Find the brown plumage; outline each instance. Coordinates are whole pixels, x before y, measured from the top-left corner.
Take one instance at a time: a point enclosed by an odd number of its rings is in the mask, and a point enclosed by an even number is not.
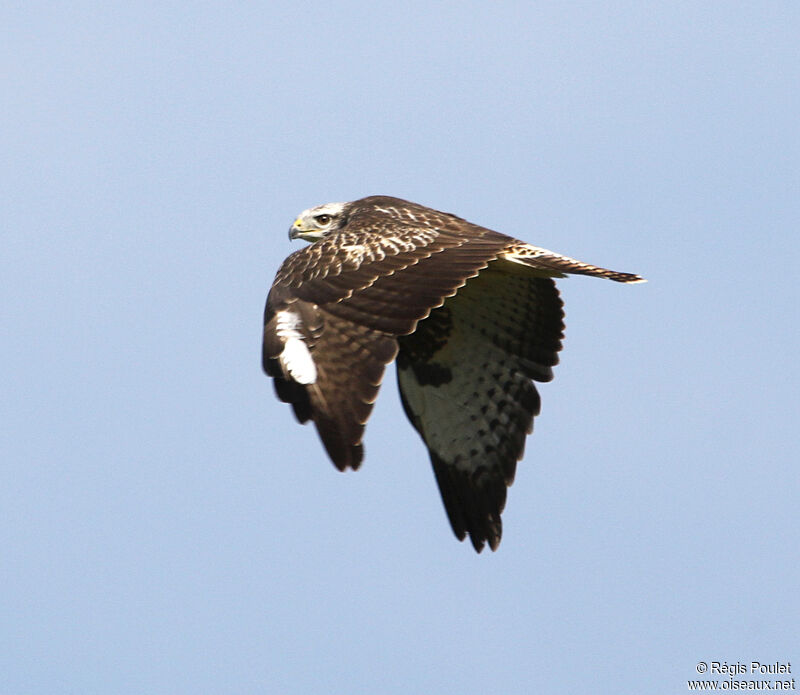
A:
[[[450,215],[395,198],[374,196],[348,203],[325,204],[301,213],[289,234],[315,243],[288,256],[279,270],[267,300],[262,359],[265,372],[273,378],[279,399],[291,404],[299,422],[313,421],[332,461],[339,470],[358,468],[363,458],[362,436],[387,364],[397,357],[400,394],[407,416],[426,443],[451,527],[461,541],[468,535],[475,549],[496,548],[502,534],[501,511],[541,401],[532,381],[550,381],[563,335],[562,303],[552,278],[581,273],[628,283],[641,282],[640,276],[598,268],[530,245]]]

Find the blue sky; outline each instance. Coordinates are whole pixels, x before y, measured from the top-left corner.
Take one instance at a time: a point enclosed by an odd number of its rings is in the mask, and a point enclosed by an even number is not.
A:
[[[26,3],[3,7],[0,204],[2,317],[0,536],[0,690],[9,693],[683,693],[698,661],[800,661],[798,402],[797,262],[800,215],[800,9],[795,2],[309,3]],[[285,231],[298,212],[313,205],[381,193],[411,199],[585,261],[643,274],[650,283],[628,287],[585,277],[560,282],[568,316],[565,348],[554,381],[541,387],[543,409],[509,495],[500,550],[477,555],[450,533],[423,445],[402,414],[391,369],[369,424],[363,470],[341,475],[328,462],[312,428],[299,426],[260,371],[261,312],[274,273],[292,246]]]

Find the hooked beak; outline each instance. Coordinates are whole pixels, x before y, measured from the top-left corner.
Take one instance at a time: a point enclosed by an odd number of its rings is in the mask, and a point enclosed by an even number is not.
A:
[[[290,240],[300,238],[303,232],[301,219],[297,218],[293,223],[290,228],[288,234]]]
[[[302,218],[297,218],[289,229],[289,240],[300,239],[312,243],[325,237],[325,231],[315,228],[311,229],[305,228]]]

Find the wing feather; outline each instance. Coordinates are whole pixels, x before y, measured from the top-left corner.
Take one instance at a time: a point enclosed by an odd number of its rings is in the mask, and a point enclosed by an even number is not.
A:
[[[377,236],[374,230],[338,233],[290,255],[279,271],[267,301],[262,359],[266,373],[273,377],[279,399],[291,403],[299,422],[313,420],[331,459],[338,469],[357,468],[363,457],[361,439],[387,363],[393,360],[398,350],[396,336],[412,333],[419,321],[495,258],[508,242],[508,237],[486,230],[475,237],[399,225],[389,238]],[[289,360],[287,333],[280,334],[278,317],[285,311],[294,312],[296,325],[313,363],[317,378],[308,384],[299,383],[303,376],[292,372],[293,365],[303,365],[303,359]],[[442,226],[452,226],[449,217]]]
[[[623,283],[643,283],[647,280],[636,274],[615,271],[585,263],[569,257],[538,247],[523,242],[517,241],[506,250],[501,256],[508,261],[548,272],[555,277],[562,277],[567,274],[578,274],[604,278]]]
[[[533,419],[540,411],[540,398],[532,380],[549,381],[563,337],[563,306],[552,279],[504,272],[505,262],[497,261],[470,281],[419,325],[413,334],[399,339],[398,376],[401,397],[406,413],[428,447],[437,483],[454,533],[461,541],[468,535],[477,552],[487,543],[494,551],[502,535],[501,513],[505,505],[507,488],[513,482],[517,462],[523,455],[526,436],[532,431]]]
[[[265,307],[262,361],[265,372],[274,379],[277,397],[291,405],[299,422],[313,421],[331,460],[339,470],[358,467],[363,457],[362,437],[387,364],[397,356],[400,393],[405,412],[426,443],[444,505],[455,535],[462,540],[469,536],[475,549],[496,548],[502,535],[501,512],[541,401],[533,381],[550,381],[563,336],[563,309],[552,278],[574,273],[598,276],[621,282],[642,282],[640,276],[597,267],[533,246],[450,215],[395,198],[374,196],[343,205],[338,230],[289,256],[278,271]]]
[[[338,469],[358,468],[363,457],[362,437],[365,425],[377,395],[386,364],[393,360],[398,349],[394,337],[340,318],[315,305],[296,300],[285,308],[275,311],[268,302],[267,311],[273,314],[266,320],[262,357],[265,371],[275,379],[276,393],[281,400],[292,405],[299,422],[313,420],[329,456]],[[276,331],[275,316],[280,311],[294,311],[305,345],[314,363],[316,378],[311,383],[300,383],[281,357],[288,341]]]

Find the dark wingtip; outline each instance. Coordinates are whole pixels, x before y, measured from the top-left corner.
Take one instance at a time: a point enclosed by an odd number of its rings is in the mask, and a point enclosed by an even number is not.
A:
[[[489,521],[487,525],[491,525],[493,528],[474,529],[459,537],[462,542],[468,534],[471,543],[475,551],[479,554],[483,551],[486,544],[492,552],[496,551],[500,544],[502,532],[502,522],[498,518],[495,522]]]
[[[362,443],[351,444],[346,441],[334,422],[325,418],[321,413],[316,413],[314,419],[319,436],[330,459],[335,467],[340,471],[345,471],[349,469],[358,470],[363,460],[364,454]]]
[[[477,553],[481,553],[487,543],[493,552],[499,546],[502,535],[502,521],[500,515],[505,499],[505,484],[501,482],[502,490],[487,488],[477,489],[470,477],[455,470],[431,450],[430,455],[441,496],[453,533],[462,542],[469,536],[470,542]]]
[[[628,273],[624,273],[618,272],[611,276],[610,275],[610,279],[619,282],[627,284],[638,284],[645,283],[648,281],[646,279],[636,274]]]

